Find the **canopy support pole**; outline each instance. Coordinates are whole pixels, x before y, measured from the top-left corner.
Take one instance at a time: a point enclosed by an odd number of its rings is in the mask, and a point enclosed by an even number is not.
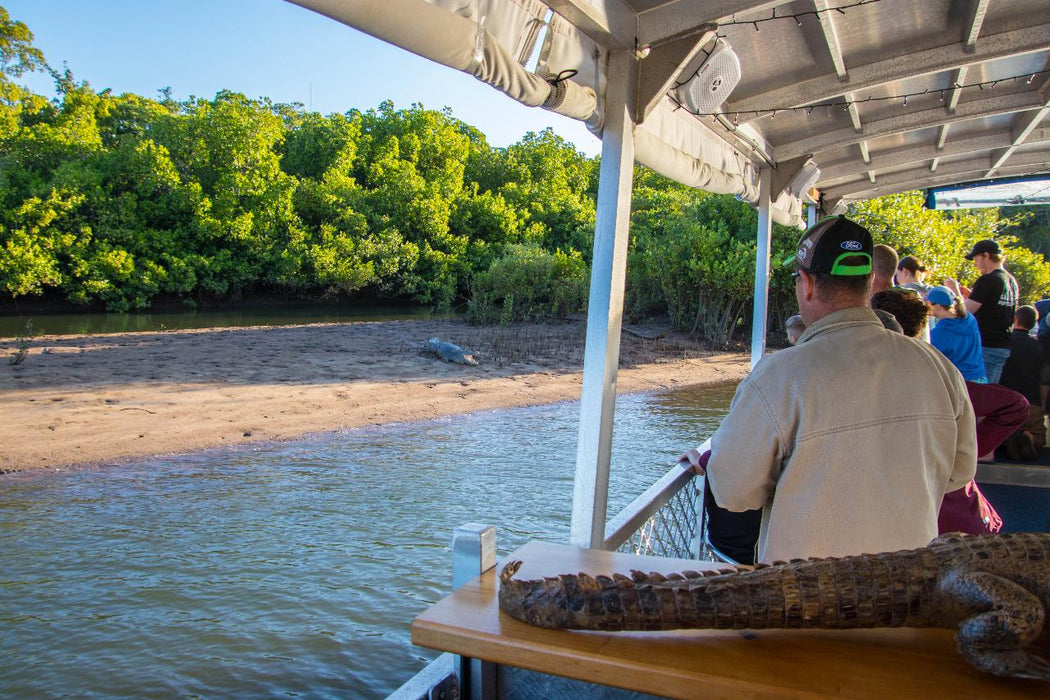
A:
[[[634,147],[633,125],[628,110],[633,89],[634,57],[628,50],[610,54],[597,204],[596,223],[588,304],[587,329],[570,536],[570,544],[599,550],[603,542],[606,521],[617,370],[618,365],[633,175]]]
[[[765,354],[766,332],[768,322],[768,290],[770,274],[771,228],[771,195],[773,171],[767,167],[760,170],[759,183],[757,241],[755,271],[754,304],[752,330],[751,361],[752,370]]]

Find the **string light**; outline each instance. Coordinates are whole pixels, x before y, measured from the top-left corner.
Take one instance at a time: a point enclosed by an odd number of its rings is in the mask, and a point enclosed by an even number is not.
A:
[[[730,21],[719,23],[720,27],[736,25],[750,25],[758,32],[760,23],[782,20],[795,20],[798,26],[802,26],[801,18],[810,15],[820,20],[820,15],[833,12],[845,15],[847,9],[881,2],[881,0],[858,0],[853,3],[832,8],[828,8],[821,10],[814,10],[792,14],[777,14],[777,10],[774,6],[770,17],[737,21],[734,14]]]
[[[748,116],[755,117],[769,115],[779,112],[795,112],[804,111],[807,115],[812,114],[814,107],[826,107],[830,112],[833,107],[841,107],[845,112],[852,106],[874,102],[895,101],[902,101],[902,107],[907,107],[909,97],[920,97],[931,93],[928,87],[922,91],[903,94],[879,97],[870,96],[857,100],[838,100],[817,105],[797,106],[780,106],[749,110],[703,113],[693,112],[676,100],[678,107],[689,111],[696,116]],[[1013,82],[1026,79],[1024,84],[1031,85],[1035,76],[1050,73],[1050,68],[1033,73],[975,83],[965,84],[954,83],[950,90],[966,90],[976,88],[983,91],[987,85],[991,89],[1000,83]],[[945,102],[945,89],[938,90],[940,104]],[[695,73],[687,80],[677,83],[678,88],[686,84],[697,74]]]

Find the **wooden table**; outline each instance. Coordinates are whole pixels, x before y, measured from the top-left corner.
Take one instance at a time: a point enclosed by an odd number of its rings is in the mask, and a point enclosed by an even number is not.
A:
[[[413,643],[487,661],[575,679],[659,695],[682,698],[802,696],[960,698],[1050,697],[1050,683],[995,678],[975,671],[956,652],[952,631],[923,629],[718,631],[624,632],[617,633],[551,630],[530,626],[499,613],[497,572],[503,563],[456,590],[415,619],[411,627]],[[581,571],[592,573],[628,572],[632,569],[664,572],[718,567],[695,561],[634,556],[532,541],[507,557],[524,561],[516,577],[529,578]]]

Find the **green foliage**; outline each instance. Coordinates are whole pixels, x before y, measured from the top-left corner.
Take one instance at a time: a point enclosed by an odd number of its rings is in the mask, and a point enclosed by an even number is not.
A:
[[[0,140],[16,131],[23,101],[33,97],[10,79],[38,69],[48,69],[43,54],[32,45],[33,34],[24,23],[11,19],[6,9],[0,6]],[[30,109],[40,109],[40,102],[47,102],[39,98]]]
[[[511,149],[491,149],[479,132],[449,115],[417,106],[401,111],[386,102],[373,111],[324,116],[224,91],[211,100],[195,98],[179,103],[164,89],[161,101],[94,91],[67,72],[57,77],[61,97],[53,103],[25,92],[13,93],[12,129],[0,137],[0,293],[13,297],[59,292],[75,304],[103,304],[112,311],[145,308],[161,294],[187,299],[234,298],[255,288],[284,289],[310,294],[366,294],[446,307],[468,295],[471,276],[487,269],[509,244],[575,241],[589,250],[594,204],[588,190],[593,163],[553,133],[532,134]],[[488,187],[468,177],[468,165],[485,176]]]
[[[307,295],[365,295],[446,307],[467,300],[474,320],[511,321],[576,313],[585,306],[587,264],[592,254],[598,163],[549,130],[528,134],[508,148],[491,148],[478,130],[441,111],[383,103],[373,110],[324,115],[223,90],[212,99],[175,100],[165,87],[157,99],[95,91],[68,71],[55,72],[32,45],[32,33],[0,7],[0,299],[42,295],[119,310],[146,308],[160,296],[191,302],[234,299],[257,288]],[[640,167],[636,168],[625,307],[630,316],[668,315],[678,327],[726,344],[748,324],[753,293],[756,213],[737,199],[690,190]],[[960,257],[974,241],[994,235],[1007,246],[1008,264],[1029,300],[1050,294],[1050,274],[1040,255],[1050,244],[1044,209],[1010,219],[993,210],[948,214],[924,211],[913,193],[855,205],[854,216],[871,228],[877,239],[924,258],[937,278],[952,276],[971,282],[976,271]],[[776,263],[792,251],[799,232],[774,226],[769,317],[778,322],[796,310],[789,274]],[[51,101],[17,86],[11,78],[42,68],[53,76],[59,97]]]
[[[517,212],[522,222],[522,230],[527,239],[538,243],[549,250],[560,249],[579,251],[588,259],[591,253],[595,218],[597,160],[587,158],[572,145],[548,128],[538,133],[528,132],[520,142],[505,149],[497,149],[485,154],[473,154],[468,161],[467,177],[478,183],[479,191],[497,193]]]
[[[1016,236],[1021,245],[1050,259],[1050,205],[1039,205],[1035,206],[1022,206],[1003,208],[1001,212],[1010,215],[1010,224],[1004,229],[1005,233]]]
[[[84,196],[52,190],[46,200],[36,197],[28,198],[0,224],[0,289],[13,297],[41,294],[46,288],[61,286],[65,279],[63,263],[65,257],[84,248],[85,239],[89,239],[89,232],[78,230],[71,215],[84,200]]]
[[[995,238],[1004,248],[1005,266],[1018,280],[1022,299],[1032,301],[1050,295],[1050,268],[1040,255],[1022,246],[1017,237],[1003,233],[1014,229],[1015,219],[1003,215],[1001,210],[993,208],[953,211],[932,211],[923,208],[923,198],[921,192],[909,192],[857,203],[851,206],[849,216],[869,229],[877,242],[891,245],[902,255],[914,255],[923,261],[928,269],[928,283],[939,284],[948,277],[958,279],[961,284],[971,286],[979,274],[975,266],[963,257],[977,240]]]
[[[581,256],[578,252],[565,253],[559,250],[550,252],[535,245],[515,245],[510,246],[487,270],[475,276],[468,308],[471,321],[481,323],[498,322],[502,324],[519,321],[540,320],[584,311],[587,293],[587,271]]]
[[[748,323],[754,298],[757,214],[750,206],[729,196],[707,194],[677,185],[644,169],[637,169],[637,180],[632,218],[632,240],[629,254],[626,305],[628,313],[635,316],[666,314],[677,328],[699,335],[723,347]],[[794,230],[774,225],[770,287],[770,316],[779,319],[795,312],[790,274],[774,262],[790,256],[799,234]]]
[[[46,67],[46,63],[43,55],[39,50],[32,46],[33,34],[23,22],[12,20],[6,9],[0,6],[0,71],[5,77],[9,76],[18,77],[27,72]]]
[[[292,129],[288,130],[281,162],[282,169],[290,175],[305,180],[319,180],[331,170],[346,172],[355,162],[357,145],[360,135],[360,120],[352,120],[343,115],[323,116],[313,113],[301,116]]]

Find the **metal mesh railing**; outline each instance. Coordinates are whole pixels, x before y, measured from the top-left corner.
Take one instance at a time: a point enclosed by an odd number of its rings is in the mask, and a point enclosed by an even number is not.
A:
[[[707,541],[707,518],[704,509],[704,478],[696,477],[690,469],[675,465],[614,518],[607,528],[603,548],[629,554],[700,560],[735,564],[732,560],[714,549]],[[710,449],[710,440],[698,448],[701,452]]]
[[[703,480],[694,478],[688,481],[654,514],[645,521],[616,551],[627,553],[677,558],[698,558],[702,539]]]

